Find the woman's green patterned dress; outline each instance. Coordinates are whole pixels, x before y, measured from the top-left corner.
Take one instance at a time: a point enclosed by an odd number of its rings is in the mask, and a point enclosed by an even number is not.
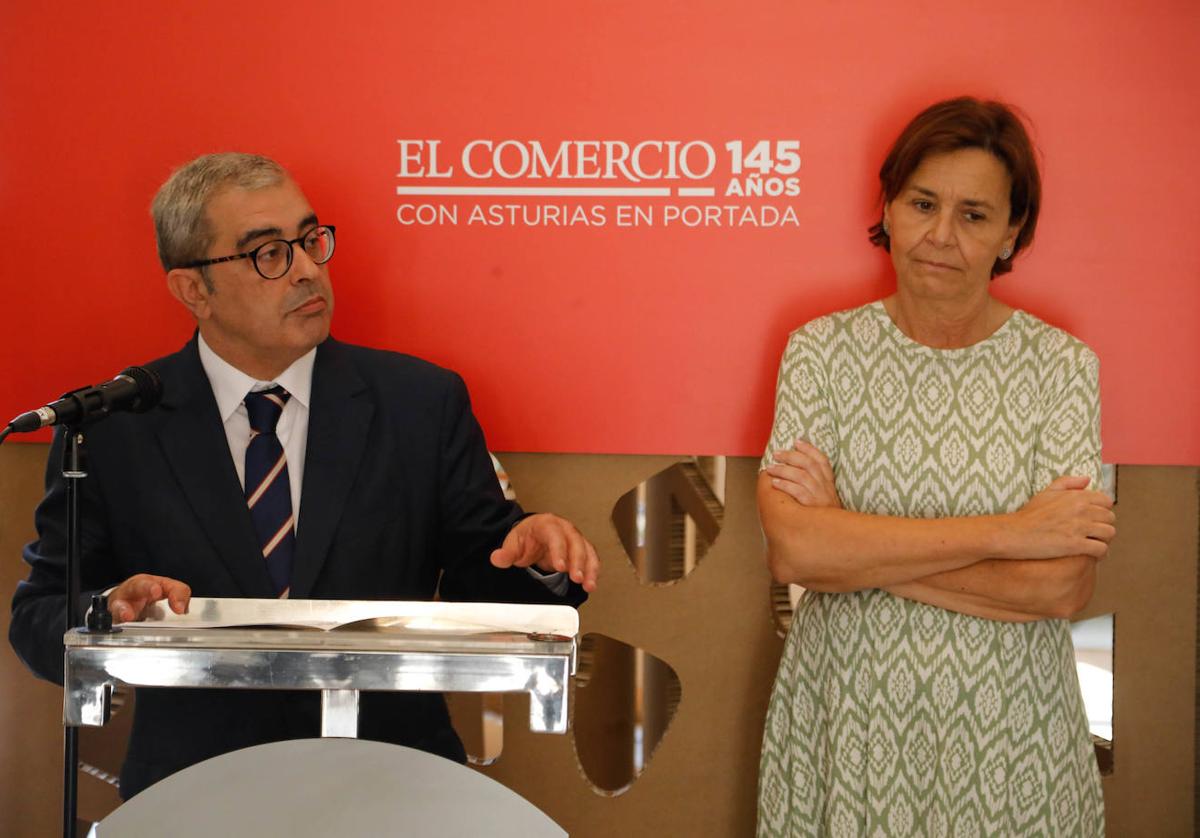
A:
[[[759,836],[1102,836],[1103,802],[1066,620],[1048,620],[1019,624],[980,619],[892,596],[877,589],[845,594],[804,593],[787,639],[766,720],[760,769]],[[862,512],[920,518],[1014,512],[1055,477],[1086,474],[1099,486],[1098,360],[1085,344],[1019,310],[991,337],[966,349],[938,350],[913,342],[895,327],[880,301],[864,307],[819,318],[792,334],[780,368],[774,428],[765,461],[801,436],[830,456],[843,506]]]

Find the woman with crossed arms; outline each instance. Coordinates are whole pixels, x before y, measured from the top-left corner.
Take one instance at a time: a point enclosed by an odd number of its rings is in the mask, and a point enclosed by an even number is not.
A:
[[[1094,836],[1104,834],[1103,803],[1066,620],[1091,598],[1097,564],[1115,533],[1111,500],[1101,492],[1097,358],[1080,340],[992,297],[991,283],[1033,239],[1040,202],[1040,180],[1032,147],[1021,121],[1004,105],[962,98],[930,106],[902,131],[881,168],[882,213],[870,240],[889,251],[896,276],[896,292],[880,301],[815,319],[791,334],[779,373],[775,420],[757,491],[770,568],[777,581],[805,586],[780,663],[764,733],[759,792],[759,835],[990,835]]]

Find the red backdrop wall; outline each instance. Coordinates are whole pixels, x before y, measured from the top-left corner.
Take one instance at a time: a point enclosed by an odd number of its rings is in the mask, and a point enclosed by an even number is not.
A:
[[[6,417],[181,346],[192,328],[184,310],[168,296],[154,253],[148,201],[173,167],[203,152],[240,148],[272,155],[292,169],[324,220],[338,224],[336,336],[422,355],[464,373],[494,448],[507,451],[757,454],[767,438],[777,360],[789,330],[814,315],[881,296],[889,289],[890,263],[864,236],[875,214],[876,171],[890,139],[921,106],[960,93],[1002,98],[1026,110],[1044,156],[1045,206],[1036,244],[995,287],[999,296],[1083,337],[1102,357],[1105,459],[1125,463],[1200,464],[1200,171],[1193,152],[1200,129],[1200,7],[1193,2],[967,3],[446,2],[434,4],[290,2],[159,4],[117,0],[87,5],[9,4],[0,17],[0,238],[4,242],[0,414]],[[510,142],[498,163],[515,172],[534,141],[550,153],[648,142],[691,147],[693,175],[714,164],[703,177],[598,177],[587,159],[550,177],[467,172],[460,153],[472,141]],[[395,187],[667,188],[667,196],[402,196]],[[405,224],[397,215],[403,205],[457,208],[457,224]],[[794,194],[740,196],[758,163]],[[731,141],[747,152],[764,139],[770,151],[736,173]],[[640,207],[642,224],[620,226],[617,206]],[[429,140],[436,141],[445,178],[430,177]],[[488,169],[487,146],[476,145],[473,169]],[[713,189],[713,196],[680,196],[679,188]],[[578,206],[592,221],[567,223]],[[791,150],[803,163],[786,178]],[[477,204],[485,224],[468,219]],[[540,223],[524,224],[521,206]]]

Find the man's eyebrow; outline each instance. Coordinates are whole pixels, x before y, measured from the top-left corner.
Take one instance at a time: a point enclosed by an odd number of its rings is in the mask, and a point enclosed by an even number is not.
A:
[[[276,227],[266,227],[249,230],[236,241],[235,249],[240,250],[252,241],[256,239],[268,236],[279,238],[283,236],[283,229]],[[318,218],[315,212],[304,217],[297,226],[301,230],[318,225]]]
[[[283,231],[277,227],[267,227],[263,228],[252,229],[241,236],[237,241],[235,245],[235,250],[240,250],[253,240],[267,236],[281,237]]]

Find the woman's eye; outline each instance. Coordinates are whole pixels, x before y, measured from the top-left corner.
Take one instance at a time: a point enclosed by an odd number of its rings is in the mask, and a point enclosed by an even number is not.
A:
[[[933,210],[933,205],[931,201],[925,200],[917,200],[913,202],[915,208],[922,212],[927,212]]]
[[[965,214],[965,218],[970,222],[975,223],[986,220],[986,216],[977,212],[969,212]]]

